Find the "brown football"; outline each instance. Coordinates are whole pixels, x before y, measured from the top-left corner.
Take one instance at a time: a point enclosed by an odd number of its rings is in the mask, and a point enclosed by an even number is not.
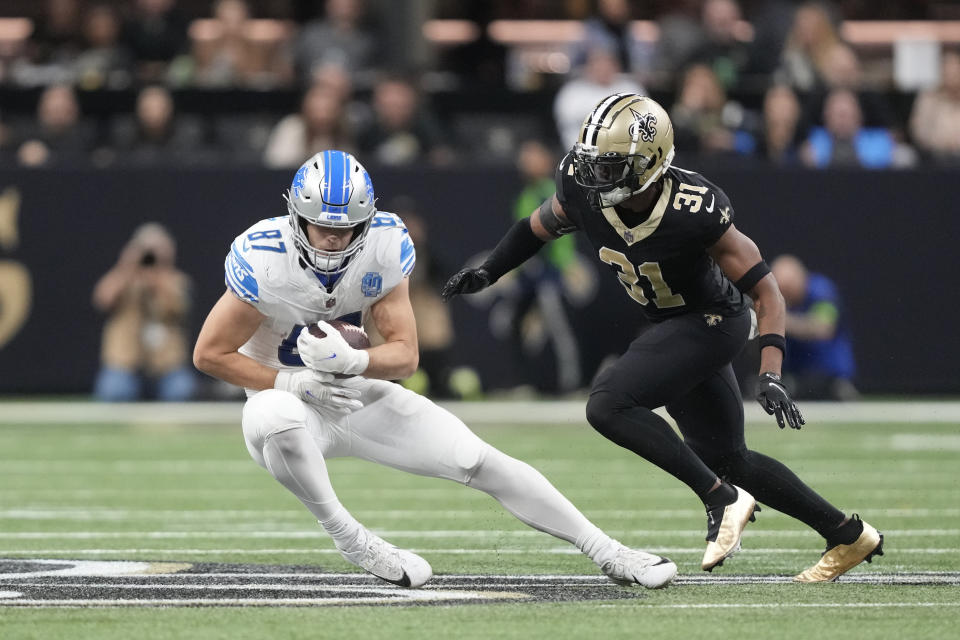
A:
[[[371,343],[368,336],[362,327],[357,326],[341,320],[331,320],[327,323],[338,330],[350,347],[357,349],[365,349],[370,347]],[[311,324],[309,328],[310,335],[320,338],[326,337],[326,333],[316,324]]]

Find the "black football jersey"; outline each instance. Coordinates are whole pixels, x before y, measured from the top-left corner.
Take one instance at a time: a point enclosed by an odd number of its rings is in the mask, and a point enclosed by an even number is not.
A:
[[[618,207],[602,207],[595,192],[575,183],[572,154],[568,154],[558,166],[556,177],[558,199],[571,223],[587,235],[599,258],[613,270],[630,297],[642,306],[646,317],[655,322],[689,312],[732,315],[743,310],[748,302],[706,251],[732,224],[734,213],[728,198],[722,190],[696,173],[672,167],[663,175],[663,189],[650,214],[633,227],[623,221],[637,218],[637,214]]]

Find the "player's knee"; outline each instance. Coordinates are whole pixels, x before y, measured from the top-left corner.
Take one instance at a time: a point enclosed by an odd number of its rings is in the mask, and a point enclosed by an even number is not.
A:
[[[486,443],[474,436],[460,438],[455,444],[453,450],[453,461],[459,475],[466,485],[476,474],[495,450]]]
[[[265,466],[262,454],[264,444],[269,437],[290,429],[306,425],[307,414],[304,403],[288,392],[276,390],[265,390],[250,398],[245,404],[243,410],[242,424],[245,442],[251,455],[258,464]]]
[[[610,431],[615,414],[617,410],[618,404],[615,394],[605,391],[600,391],[590,395],[586,407],[586,417],[588,422],[594,429],[602,434],[606,434]]]

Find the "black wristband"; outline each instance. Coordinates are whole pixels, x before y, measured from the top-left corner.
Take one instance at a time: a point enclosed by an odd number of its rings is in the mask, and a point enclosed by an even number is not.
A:
[[[771,346],[780,349],[784,356],[786,355],[786,346],[785,337],[781,335],[772,333],[759,335],[758,342],[761,352],[764,347]]]
[[[526,217],[516,222],[507,232],[481,266],[490,276],[490,282],[493,283],[506,273],[515,268],[536,254],[545,243],[534,234],[530,224],[530,218]]]
[[[734,283],[737,289],[742,293],[747,293],[764,277],[771,271],[766,262],[762,260],[752,267],[738,280]]]

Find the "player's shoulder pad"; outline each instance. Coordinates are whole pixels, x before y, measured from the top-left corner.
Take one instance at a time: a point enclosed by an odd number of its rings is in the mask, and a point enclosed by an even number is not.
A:
[[[227,286],[238,298],[253,303],[259,303],[268,265],[273,262],[286,260],[286,252],[293,249],[292,243],[288,241],[286,231],[288,227],[286,216],[261,220],[235,238],[225,259],[225,281]]]
[[[375,244],[377,261],[387,269],[398,268],[404,276],[408,276],[412,273],[416,260],[416,255],[414,244],[404,223],[397,215],[389,212],[378,211],[371,222],[370,235],[370,241]]]

